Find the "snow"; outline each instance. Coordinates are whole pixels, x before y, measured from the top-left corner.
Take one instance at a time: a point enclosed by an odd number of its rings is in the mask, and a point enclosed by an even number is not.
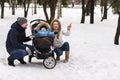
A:
[[[20,8],[16,10],[16,14],[15,16],[11,15],[11,10],[8,8],[5,9],[5,17],[4,19],[0,19],[0,27],[1,25],[0,34],[1,38],[0,43],[0,48],[1,52],[0,57],[0,80],[50,80],[120,80],[120,46],[118,45],[114,45],[114,38],[116,30],[117,24],[118,16],[112,14],[111,9],[108,12],[108,19],[103,21],[104,22],[100,22],[101,18],[100,9],[99,7],[96,7],[95,12],[95,23],[90,25],[89,21],[89,17],[86,17],[86,19],[85,24],[80,24],[81,14],[81,8],[63,8],[63,16],[60,20],[64,30],[68,24],[72,22],[73,28],[72,26],[71,35],[72,36],[66,37],[63,38],[69,42],[71,47],[69,48],[71,49],[70,60],[68,63],[63,63],[64,56],[65,55],[61,56],[61,61],[57,62],[57,63],[54,69],[47,69],[43,66],[42,61],[35,58],[33,58],[32,64],[28,63],[25,65],[20,64],[16,59],[15,63],[16,67],[14,67],[8,66],[7,61],[8,54],[6,51],[5,44],[7,33],[10,28],[10,25],[15,21],[18,16],[23,16],[23,9]],[[34,15],[32,15],[32,10],[29,11],[28,20],[30,21],[34,19],[45,19],[42,8],[38,8],[38,14]],[[27,35],[31,35],[29,26],[27,30]],[[28,57],[26,55],[25,60],[28,61]],[[28,43],[31,44],[31,42]]]

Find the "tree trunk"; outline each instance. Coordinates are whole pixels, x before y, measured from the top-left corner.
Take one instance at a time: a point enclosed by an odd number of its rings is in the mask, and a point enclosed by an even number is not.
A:
[[[84,23],[85,21],[85,4],[84,0],[82,0],[82,14],[81,23]]]
[[[73,8],[75,4],[75,0],[72,0],[72,8]]]
[[[34,0],[34,14],[37,14],[37,0]]]
[[[120,15],[119,13],[118,24],[115,36],[114,40],[114,44],[119,45],[119,41],[120,31]]]
[[[62,5],[60,3],[60,17],[62,17]]]
[[[47,4],[46,0],[45,0],[43,4],[43,9],[47,22],[49,19],[47,12]]]
[[[15,0],[12,0],[12,15],[15,15]]]
[[[104,9],[104,13],[102,18],[101,21],[104,21],[102,20],[107,19],[107,3],[108,1],[107,0],[103,0]]]
[[[57,0],[51,0],[50,7],[50,18],[49,23],[51,23],[51,22],[55,17],[55,12],[56,8]]]
[[[53,19],[54,19],[55,15],[56,6],[57,0],[50,0],[48,4],[49,4],[50,10],[50,17],[49,19],[48,14],[46,9],[47,5],[47,2],[48,1],[44,0],[43,7],[44,12],[47,22],[50,24]]]
[[[94,2],[96,1],[92,0],[91,0],[90,13],[90,23],[93,24],[94,22]]]
[[[88,0],[86,6],[86,16],[89,16],[90,10],[90,0]]]
[[[24,17],[27,17],[29,8],[30,0],[28,0],[28,2],[25,1],[27,0],[24,0],[24,4],[23,2],[24,8]],[[27,2],[27,6],[26,8],[26,4]]]
[[[101,19],[103,16],[103,4],[104,6],[103,0],[101,0],[100,4],[101,10]]]
[[[58,20],[61,16],[62,18],[62,13],[61,4],[61,0],[58,0],[57,7],[58,7],[57,18]]]
[[[104,0],[104,14],[103,18],[106,19],[107,19],[107,0]]]
[[[24,8],[24,18],[26,15],[26,0],[24,0],[23,4]]]
[[[1,5],[1,17],[3,20],[4,16],[4,0],[2,0]]]
[[[12,15],[15,15],[15,7],[16,6],[12,5]]]

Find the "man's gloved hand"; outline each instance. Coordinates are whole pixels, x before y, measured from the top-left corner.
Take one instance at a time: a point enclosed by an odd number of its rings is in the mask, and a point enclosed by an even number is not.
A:
[[[29,38],[32,39],[36,36],[33,35],[30,35]]]
[[[30,49],[28,48],[30,47],[26,47],[25,49],[28,54],[28,55],[32,55],[32,53]]]

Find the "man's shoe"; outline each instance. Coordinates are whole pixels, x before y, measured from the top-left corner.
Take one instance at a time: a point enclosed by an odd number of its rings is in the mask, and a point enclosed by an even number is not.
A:
[[[21,64],[28,64],[22,59],[17,59],[19,60]]]
[[[8,57],[8,65],[11,66],[15,67],[14,60],[10,60]]]

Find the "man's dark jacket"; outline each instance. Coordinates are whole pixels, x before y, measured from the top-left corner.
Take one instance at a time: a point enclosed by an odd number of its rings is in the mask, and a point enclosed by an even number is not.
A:
[[[32,39],[28,38],[30,37],[26,37],[25,29],[20,26],[17,22],[16,22],[12,24],[11,27],[11,28],[8,33],[6,43],[6,48],[9,54],[13,49],[24,49],[27,47],[22,43],[25,42],[26,42]]]

